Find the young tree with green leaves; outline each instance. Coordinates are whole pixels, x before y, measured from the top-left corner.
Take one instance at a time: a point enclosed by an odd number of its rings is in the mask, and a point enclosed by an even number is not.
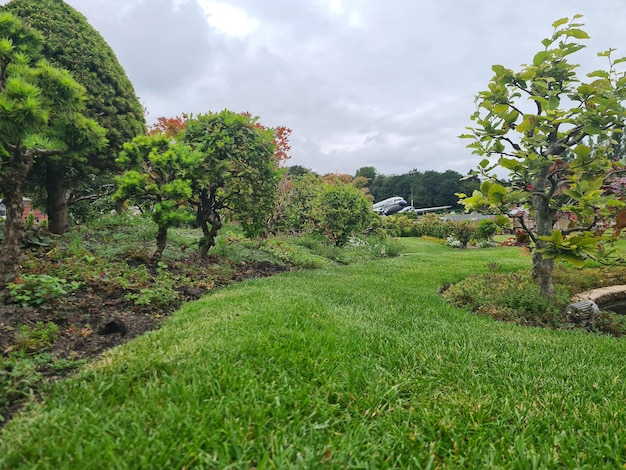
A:
[[[138,136],[126,145],[118,160],[120,164],[133,168],[116,178],[118,187],[112,198],[118,200],[130,200],[137,204],[151,202],[151,217],[157,225],[156,247],[150,258],[150,262],[159,262],[166,246],[168,229],[177,224],[192,221],[194,217],[189,202],[193,197],[192,182],[192,175],[199,169],[203,156],[184,144],[175,142],[165,134],[155,134],[148,136]]]
[[[46,203],[50,230],[54,233],[62,233],[69,228],[68,215],[68,202],[80,199],[74,195],[87,188],[91,189],[94,174],[115,170],[115,160],[124,143],[146,132],[144,111],[129,80],[111,48],[97,31],[90,25],[85,17],[62,0],[12,0],[0,9],[11,13],[42,34],[44,39],[41,53],[53,66],[69,70],[76,81],[86,88],[86,104],[85,115],[94,120],[106,130],[107,147],[87,154],[66,153],[63,158],[40,160],[36,162],[32,180],[37,186],[45,190]],[[84,197],[98,195],[91,193],[80,195]]]
[[[353,236],[367,229],[378,216],[372,209],[372,200],[352,182],[347,182],[340,179],[332,180],[324,182],[320,192],[313,201],[312,217],[318,230],[325,235],[337,246],[342,246]]]
[[[218,113],[208,113],[189,118],[179,140],[203,155],[203,161],[199,169],[194,173],[192,183],[195,195],[192,203],[196,208],[196,221],[203,231],[203,236],[199,244],[201,256],[206,257],[209,249],[213,246],[225,213],[231,214],[239,220],[247,235],[252,236],[257,234],[266,227],[266,221],[274,212],[280,178],[279,163],[275,157],[275,131],[257,125],[258,117],[224,110]]]
[[[623,102],[626,97],[626,76],[615,67],[626,59],[612,60],[612,50],[597,54],[608,60],[608,69],[589,72],[587,81],[578,80],[575,65],[569,62],[570,56],[585,47],[578,41],[589,37],[577,21],[582,15],[575,15],[572,19],[564,18],[555,22],[552,36],[542,41],[543,49],[534,56],[532,62],[516,72],[498,64],[492,67],[494,74],[487,90],[480,92],[476,98],[477,110],[471,118],[475,123],[463,137],[472,141],[468,146],[476,154],[484,157],[477,172],[483,180],[481,187],[471,195],[459,194],[466,209],[509,214],[512,208],[517,208],[520,221],[534,243],[533,275],[537,277],[542,295],[552,296],[554,292],[552,276],[555,259],[564,259],[580,266],[587,259],[605,257],[603,242],[610,239],[603,229],[624,203],[604,190],[612,178],[623,171],[623,164],[614,158],[611,135],[622,130],[626,116]],[[556,221],[566,218],[572,221],[566,229],[555,228]],[[510,182],[501,181],[497,170],[508,172]],[[534,227],[521,216],[526,211],[534,222]]]
[[[70,153],[81,158],[105,146],[104,130],[94,121],[85,116],[85,90],[64,70],[57,69],[44,60],[39,60],[43,41],[40,34],[9,13],[0,12],[0,193],[6,208],[5,230],[0,253],[0,280],[4,285],[19,273],[22,237],[24,229],[22,218],[23,208],[22,198],[24,186],[32,173],[34,165],[41,162],[61,160]]]

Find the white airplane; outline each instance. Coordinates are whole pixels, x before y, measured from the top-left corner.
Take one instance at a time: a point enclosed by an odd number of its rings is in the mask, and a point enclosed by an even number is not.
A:
[[[372,206],[372,210],[377,212],[381,215],[390,215],[394,214],[398,212],[407,205],[407,201],[400,197],[392,197],[376,203]]]
[[[417,214],[424,214],[428,212],[438,211],[442,211],[448,209],[449,209],[453,206],[446,206],[429,207],[423,208],[415,208],[412,206],[407,206],[400,210],[399,213],[412,212],[416,213]]]

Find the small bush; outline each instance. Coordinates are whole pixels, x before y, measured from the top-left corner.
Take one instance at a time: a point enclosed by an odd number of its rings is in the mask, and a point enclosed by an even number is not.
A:
[[[154,308],[162,308],[174,305],[180,305],[181,301],[181,297],[179,293],[168,286],[153,286],[153,287],[141,289],[138,293],[131,293],[126,295],[126,299],[138,306]]]
[[[458,306],[466,307],[474,311],[490,315],[497,319],[515,322],[521,324],[529,324],[547,326],[556,326],[563,322],[562,314],[567,303],[568,295],[564,290],[560,289],[554,299],[546,298],[540,295],[538,285],[525,273],[496,273],[497,266],[493,266],[491,273],[471,276],[448,288],[441,294],[450,302]]]
[[[495,221],[488,219],[483,219],[478,222],[476,229],[476,236],[477,240],[482,241],[488,241],[492,240],[498,229],[498,225]]]

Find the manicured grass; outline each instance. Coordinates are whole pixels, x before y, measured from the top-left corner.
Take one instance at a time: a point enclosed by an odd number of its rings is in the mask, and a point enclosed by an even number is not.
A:
[[[112,351],[74,377],[57,384],[44,403],[33,405],[5,428],[0,442],[0,468],[378,468],[617,468],[626,461],[626,385],[624,379],[626,342],[607,336],[515,326],[452,307],[436,293],[441,284],[455,282],[474,272],[487,271],[489,263],[497,261],[503,270],[529,269],[531,261],[515,248],[455,251],[442,245],[418,240],[406,240],[403,257],[253,280],[215,292],[183,308],[160,329]]]

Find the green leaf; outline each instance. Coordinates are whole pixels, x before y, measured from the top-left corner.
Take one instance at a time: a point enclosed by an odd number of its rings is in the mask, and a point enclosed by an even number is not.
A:
[[[601,130],[600,126],[594,123],[588,125],[583,128],[583,132],[589,135],[595,135],[600,134]]]
[[[608,72],[603,70],[597,70],[587,74],[588,77],[599,77],[607,79],[611,78]]]
[[[496,64],[492,66],[492,71],[498,76],[504,75],[506,72],[506,70],[504,66]]]
[[[585,265],[586,259],[572,252],[561,252],[554,257],[557,259],[561,259],[569,263],[578,268],[582,268]]]
[[[504,152],[505,148],[504,144],[499,140],[496,140],[493,146],[493,151],[497,153],[501,153]]]
[[[512,124],[517,120],[519,116],[519,112],[515,110],[513,110],[513,111],[503,116],[503,118],[506,124],[510,126]]]
[[[552,27],[555,28],[557,28],[562,25],[567,23],[569,20],[569,18],[565,17],[563,18],[561,18],[552,23]]]
[[[493,110],[495,113],[500,114],[506,113],[508,111],[509,107],[507,104],[500,104],[502,103],[494,105]]]
[[[573,28],[565,31],[566,36],[570,36],[579,39],[588,39],[590,38],[588,34],[584,31],[580,29]]]
[[[578,157],[582,159],[584,159],[588,158],[591,154],[591,149],[588,145],[578,144],[573,150],[574,154]]]
[[[549,97],[547,109],[550,110],[554,110],[558,108],[560,104],[560,100],[559,97],[555,96]]]
[[[533,115],[527,115],[522,122],[518,125],[517,124],[516,130],[521,133],[527,132],[535,127],[537,118]]]
[[[611,84],[609,80],[601,78],[601,79],[594,80],[590,85],[594,88],[595,91],[606,90],[610,89],[611,88]]]
[[[488,194],[490,189],[493,184],[492,182],[486,180],[482,182],[480,188],[480,192],[483,194]]]
[[[534,56],[533,61],[533,65],[537,65],[536,66],[540,65],[545,61],[548,56],[549,58],[549,53],[546,51],[540,51]]]
[[[525,167],[524,166],[521,162],[515,159],[501,157],[498,162],[502,167],[511,171],[516,171],[521,170]]]
[[[506,199],[507,191],[505,187],[501,185],[497,184],[492,184],[490,188],[487,196],[490,203],[498,204],[502,204]]]
[[[582,95],[584,97],[589,96],[595,93],[596,90],[591,85],[587,84],[581,84],[577,89],[578,94]]]
[[[552,39],[546,38],[541,41],[541,42],[546,48],[550,46],[554,41]]]

